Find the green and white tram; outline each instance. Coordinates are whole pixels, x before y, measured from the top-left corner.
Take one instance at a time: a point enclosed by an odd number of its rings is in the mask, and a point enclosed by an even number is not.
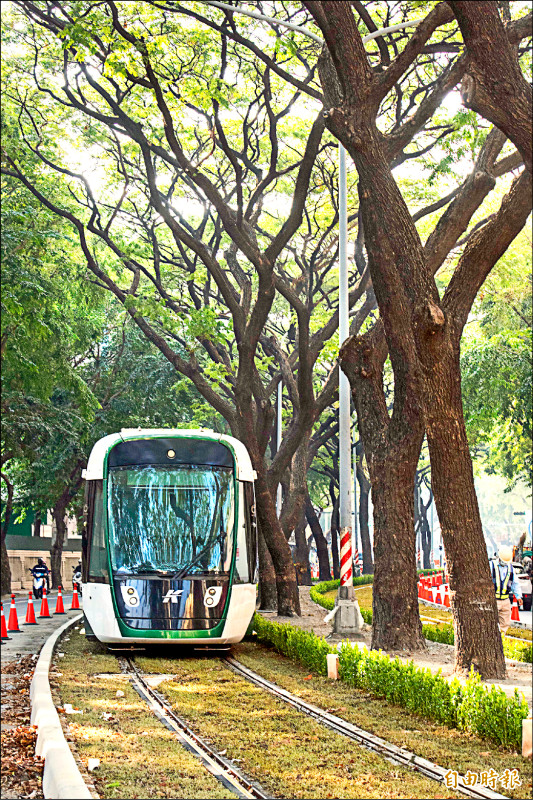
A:
[[[256,532],[254,486],[254,471],[246,448],[238,439],[206,430],[146,429],[126,429],[102,438],[94,445],[85,471],[86,487],[85,527],[83,541],[83,599],[86,633],[109,645],[160,644],[225,645],[241,641],[254,614],[256,599]]]

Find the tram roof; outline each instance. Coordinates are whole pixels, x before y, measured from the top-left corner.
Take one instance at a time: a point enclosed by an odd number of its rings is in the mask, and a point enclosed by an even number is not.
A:
[[[128,428],[116,433],[110,434],[102,438],[95,443],[90,454],[84,476],[86,480],[95,480],[103,478],[104,460],[109,449],[118,442],[130,440],[163,436],[185,438],[200,438],[205,440],[226,443],[233,449],[235,455],[237,468],[237,476],[239,480],[251,481],[256,477],[253,469],[249,454],[244,444],[236,438],[206,429],[156,429]]]

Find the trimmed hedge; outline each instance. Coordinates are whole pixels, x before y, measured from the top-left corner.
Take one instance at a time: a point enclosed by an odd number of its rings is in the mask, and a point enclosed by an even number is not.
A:
[[[433,675],[430,670],[417,667],[413,662],[404,663],[398,658],[392,659],[381,652],[362,650],[344,641],[339,652],[339,677],[348,684],[453,728],[464,730],[501,745],[521,751],[522,722],[529,714],[527,702],[521,699],[516,689],[513,698],[508,698],[501,688],[493,686],[489,689],[482,684],[478,675],[472,673],[463,686],[456,678],[449,682],[439,673]],[[327,654],[339,651],[313,633],[285,624],[274,623],[255,613],[254,628],[261,643],[272,646],[280,653],[321,675],[327,675]]]
[[[518,639],[513,641],[504,636],[503,641],[504,656],[525,663],[533,663],[533,643]],[[437,625],[423,624],[422,629],[424,637],[429,640],[451,645],[454,645],[454,630],[451,624],[442,623]],[[320,583],[310,588],[310,596],[312,600],[325,609],[332,610],[334,606],[334,599],[324,597],[324,594],[338,587],[340,582],[335,580]],[[355,586],[368,584],[373,582],[373,576],[361,576],[353,580]],[[372,624],[372,611],[368,609],[360,609],[364,620],[367,624]]]

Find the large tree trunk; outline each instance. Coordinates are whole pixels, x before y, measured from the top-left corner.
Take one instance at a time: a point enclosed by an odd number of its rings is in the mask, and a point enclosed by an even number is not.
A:
[[[416,382],[409,371],[398,374],[395,383],[394,411],[390,417],[383,389],[383,370],[387,349],[382,326],[378,325],[370,337],[352,337],[343,344],[340,355],[340,363],[350,382],[358,419],[358,424],[370,475],[374,513],[374,563],[372,647],[385,650],[424,649],[425,645],[419,616],[415,552],[414,502],[414,479],[424,433],[424,417],[415,393]]]
[[[277,516],[275,504],[263,470],[257,470],[256,489],[256,501],[259,524],[272,560],[276,576],[277,602],[279,616],[288,616],[301,615],[298,590],[295,571],[290,549]]]
[[[335,496],[333,482],[330,482],[330,495],[333,505],[331,520],[331,527],[330,531],[333,574],[334,579],[340,579],[340,563],[338,542],[339,526],[339,495]]]
[[[304,517],[306,498],[308,493],[307,484],[307,458],[309,442],[309,435],[305,435],[292,459],[289,475],[288,485],[284,494],[285,498],[280,516],[280,524],[288,542],[292,533]],[[271,490],[275,490],[272,485]]]
[[[259,608],[262,610],[274,611],[277,607],[276,575],[270,554],[265,542],[264,537],[258,525],[258,546],[259,568]]]
[[[466,47],[467,69],[461,88],[461,94],[465,106],[476,111],[494,124],[513,142],[521,154],[528,170],[532,171],[532,121],[533,117],[532,88],[523,75],[516,50],[511,43],[498,11],[498,4],[489,0],[468,1],[450,0],[449,5],[457,18]]]
[[[307,493],[306,504],[306,518],[315,540],[319,565],[319,577],[320,581],[326,581],[331,579],[331,575],[328,550],[326,537],[324,536],[320,522],[310,498]]]
[[[63,548],[67,532],[67,527],[65,522],[66,508],[66,504],[63,497],[53,506],[52,514],[56,527],[56,534],[53,540],[50,551],[51,561],[51,574],[52,588],[64,587],[62,579],[61,568]]]
[[[311,578],[311,573],[309,561],[309,549],[305,533],[306,529],[306,520],[305,513],[302,513],[302,517],[294,528],[296,546],[295,551],[295,565],[297,577],[299,585],[311,586]]]
[[[432,468],[432,484],[447,558],[456,644],[456,671],[466,673],[473,667],[485,678],[505,676],[505,662],[499,630],[495,596],[479,512],[471,460],[463,418],[459,365],[459,348],[453,353],[450,346],[448,354],[429,375],[427,384],[430,395],[427,404],[427,436]],[[456,536],[457,531],[461,531],[463,536]]]
[[[386,459],[380,458],[372,459],[371,475],[374,512],[374,567],[372,648],[385,650],[420,649],[425,648],[418,606],[415,549],[413,480],[416,464],[407,464],[403,454],[393,450]]]
[[[3,595],[11,593],[11,573],[5,538],[2,534],[1,545],[1,594]]]
[[[52,516],[56,525],[56,537],[52,544],[50,552],[51,558],[52,588],[56,588],[60,585],[63,586],[61,574],[61,566],[63,546],[66,539],[67,529],[65,519],[66,515],[66,511],[70,503],[75,496],[83,482],[82,473],[81,471],[84,464],[84,460],[80,459],[76,463],[68,477],[62,493],[56,501],[52,509]]]
[[[41,534],[42,520],[42,516],[40,511],[35,511],[34,527],[34,531],[33,533],[34,537],[40,538]]]
[[[6,544],[6,538],[12,513],[14,493],[14,486],[5,473],[1,472],[1,478],[6,485],[8,495],[4,511],[4,520],[1,527],[1,575],[0,579],[2,596],[11,592],[11,573]]]
[[[361,458],[363,454],[362,441],[358,447],[358,455],[356,475],[359,486],[359,521],[362,551],[363,555],[363,574],[373,574],[374,570],[373,558],[369,527],[369,500],[371,485],[370,481],[368,480],[361,463]]]

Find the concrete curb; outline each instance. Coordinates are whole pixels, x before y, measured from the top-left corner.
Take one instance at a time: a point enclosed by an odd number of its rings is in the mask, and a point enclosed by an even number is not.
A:
[[[51,800],[75,800],[89,798],[93,796],[84,781],[68,744],[65,738],[59,717],[53,701],[49,681],[49,670],[54,649],[61,635],[70,627],[81,620],[84,615],[80,614],[66,622],[49,637],[42,648],[30,687],[31,713],[31,724],[36,725],[38,729],[36,748],[36,754],[44,758],[43,787],[44,797]]]

